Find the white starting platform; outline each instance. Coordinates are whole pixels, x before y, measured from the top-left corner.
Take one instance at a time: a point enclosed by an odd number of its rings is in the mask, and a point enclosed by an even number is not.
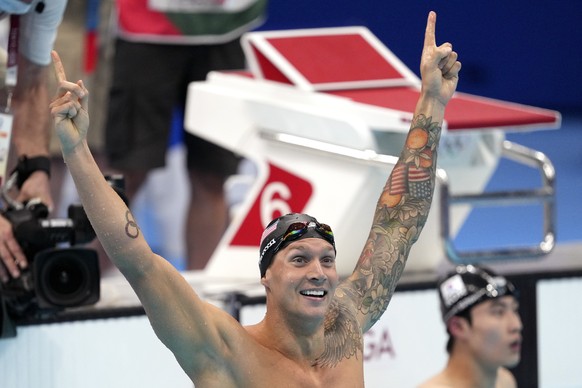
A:
[[[344,276],[351,273],[367,237],[377,199],[404,143],[419,94],[420,84],[419,78],[368,30],[361,27],[332,28],[248,33],[242,38],[250,72],[211,72],[206,81],[192,83],[189,88],[184,127],[192,133],[240,154],[252,162],[255,168],[255,175],[234,177],[229,183],[247,187],[228,229],[205,270],[208,278],[258,279],[257,261],[261,232],[271,219],[287,212],[305,212],[332,226],[336,237],[339,273]],[[466,94],[457,93],[447,107],[438,162],[439,168],[435,198],[427,224],[411,252],[405,271],[431,271],[446,257],[456,262],[545,255],[554,247],[553,216],[553,167],[543,154],[506,141],[504,132],[559,128],[561,119],[559,112]],[[454,237],[476,202],[543,201],[545,219],[540,243],[532,246],[460,253],[453,244]],[[501,157],[507,157],[541,170],[542,188],[502,193],[483,193]]]

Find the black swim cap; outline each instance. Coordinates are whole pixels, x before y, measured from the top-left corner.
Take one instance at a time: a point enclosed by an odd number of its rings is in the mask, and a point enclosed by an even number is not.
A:
[[[442,316],[445,323],[452,317],[465,311],[477,304],[489,299],[494,299],[502,296],[509,295],[517,297],[517,292],[513,284],[504,277],[496,274],[492,271],[481,266],[469,265],[456,266],[456,269],[439,281],[438,286]]]
[[[266,228],[261,238],[259,265],[261,277],[264,277],[267,269],[271,264],[276,253],[293,241],[305,238],[320,238],[325,240],[331,244],[335,250],[335,243],[333,233],[331,229],[328,225],[319,223],[315,218],[306,214],[296,213],[291,213],[272,220]]]

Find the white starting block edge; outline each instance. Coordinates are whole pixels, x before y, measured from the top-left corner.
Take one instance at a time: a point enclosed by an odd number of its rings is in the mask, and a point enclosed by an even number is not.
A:
[[[282,105],[290,111],[296,110],[315,116],[327,116],[335,119],[362,123],[354,126],[359,129],[364,123],[366,130],[357,134],[365,139],[363,143],[343,143],[336,136],[329,139],[315,138],[319,140],[362,149],[374,146],[368,127],[383,131],[407,133],[412,119],[412,113],[378,107],[370,105],[358,104],[347,98],[301,90],[293,86],[266,80],[258,80],[234,73],[220,72],[210,72],[207,81],[190,83],[184,122],[185,128],[190,131],[194,131],[198,128],[214,128],[210,131],[200,130],[195,134],[234,151],[248,137],[249,124],[253,129],[256,125],[250,109],[256,110],[265,105]],[[260,129],[270,129],[297,135],[297,132],[282,130],[280,123],[274,128],[259,122]],[[227,109],[218,112],[216,107],[222,105]],[[222,131],[229,131],[227,137]],[[285,117],[275,117],[282,121]],[[209,110],[217,115],[208,114]],[[446,133],[446,122],[443,126]],[[312,133],[311,136],[320,136]]]

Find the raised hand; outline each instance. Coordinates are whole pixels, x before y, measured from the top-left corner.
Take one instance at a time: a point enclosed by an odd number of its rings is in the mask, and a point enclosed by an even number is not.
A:
[[[52,56],[55,73],[58,84],[57,95],[50,105],[51,113],[54,119],[55,126],[61,145],[63,153],[67,153],[73,151],[86,137],[89,125],[88,104],[88,98],[89,94],[82,81],[80,80],[75,83],[69,82],[66,77],[65,71],[57,51],[52,51],[51,56]]]
[[[422,91],[428,96],[435,97],[441,104],[446,105],[456,90],[458,79],[458,74],[461,68],[461,63],[457,60],[458,54],[453,49],[451,43],[444,43],[436,47],[435,29],[436,23],[436,13],[431,11],[429,14],[426,27],[424,44],[421,59],[420,69],[422,81]]]

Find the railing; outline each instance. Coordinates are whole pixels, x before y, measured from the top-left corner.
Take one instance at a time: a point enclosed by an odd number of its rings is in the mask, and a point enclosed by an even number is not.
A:
[[[540,257],[546,255],[552,251],[555,245],[555,170],[551,162],[544,153],[507,141],[502,141],[502,149],[501,156],[512,160],[518,163],[539,169],[542,180],[542,187],[529,190],[500,191],[463,195],[450,194],[449,189],[448,178],[445,171],[440,169],[437,173],[441,184],[441,234],[448,259],[454,263],[471,263],[496,260],[502,260]],[[543,204],[543,236],[540,242],[530,246],[493,249],[485,249],[469,251],[459,251],[455,246],[450,233],[449,223],[451,206],[458,204],[469,204],[473,206],[510,206],[532,204]]]
[[[441,168],[437,169],[437,181],[441,187],[440,218],[440,235],[444,245],[446,257],[453,263],[471,263],[496,260],[502,260],[540,257],[546,255],[552,251],[555,245],[555,169],[550,161],[544,153],[504,140],[502,144],[501,156],[521,164],[539,169],[542,180],[542,187],[530,190],[522,190],[487,192],[476,194],[451,194],[449,190],[449,181],[446,171]],[[474,206],[500,206],[523,205],[533,203],[543,203],[543,236],[540,242],[532,246],[460,251],[456,248],[453,239],[450,235],[450,207],[459,204],[468,204]],[[380,165],[394,165],[399,159],[395,156],[380,154],[372,150],[361,150],[297,136],[264,130],[260,132],[260,137],[265,140],[281,143],[318,153],[326,153],[336,157],[347,158],[367,164]]]

